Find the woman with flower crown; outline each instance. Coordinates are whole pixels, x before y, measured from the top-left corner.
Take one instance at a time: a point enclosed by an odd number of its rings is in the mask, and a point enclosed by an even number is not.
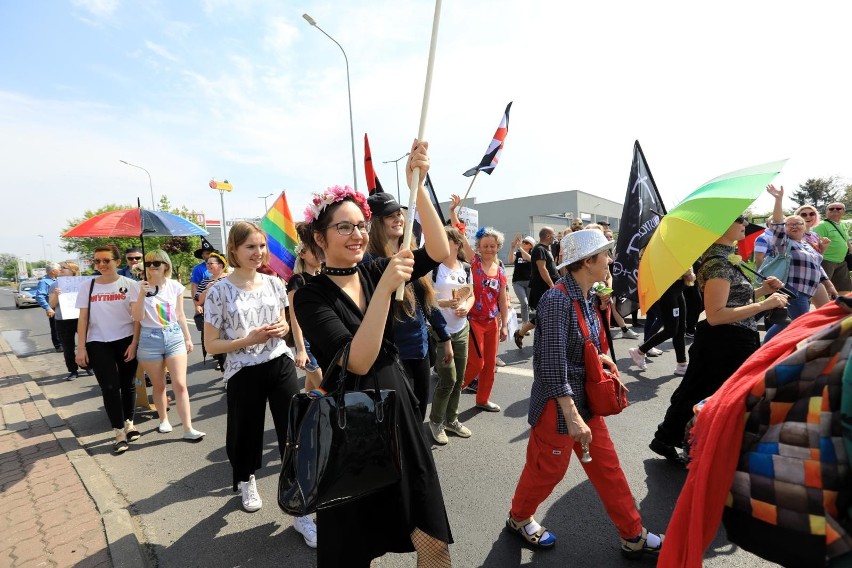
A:
[[[682,448],[686,426],[693,416],[693,406],[715,392],[761,344],[757,328],[757,317],[762,312],[787,305],[787,296],[777,292],[784,284],[775,277],[768,277],[759,288],[754,289],[750,280],[738,266],[742,259],[736,253],[736,241],[744,239],[747,222],[744,216],[738,216],[719,239],[704,252],[697,279],[704,302],[706,319],[697,325],[694,341],[689,351],[689,363],[681,383],[672,395],[670,405],[649,446],[652,451],[672,461],[679,462],[685,461],[676,448]]]
[[[502,408],[490,400],[496,369],[498,344],[508,338],[508,327],[507,276],[504,268],[496,255],[504,243],[504,234],[492,227],[480,227],[475,236],[475,249],[464,239],[464,254],[471,264],[474,298],[474,305],[467,315],[470,325],[467,364],[464,379],[464,388],[468,387],[476,380],[476,407],[487,412],[499,412]],[[452,225],[461,225],[455,210],[461,199],[454,195],[452,199],[453,205],[450,210]]]
[[[451,567],[448,545],[452,539],[436,468],[416,409],[417,401],[405,377],[392,337],[394,295],[398,287],[413,279],[429,274],[450,252],[442,225],[423,184],[429,165],[426,142],[414,141],[406,170],[410,182],[415,167],[420,169],[420,182],[417,192],[417,206],[426,244],[415,252],[405,249],[392,256],[361,263],[368,246],[371,214],[365,197],[348,187],[332,187],[315,196],[305,212],[305,220],[311,229],[306,244],[321,249],[325,260],[320,273],[294,295],[294,311],[320,367],[327,370],[335,364],[334,357],[347,343],[351,343],[347,371],[357,376],[374,373],[381,388],[396,390],[402,477],[399,483],[348,504],[317,511],[317,522],[322,529],[317,562],[319,567],[367,567],[372,560],[389,552],[417,552],[419,566]]]

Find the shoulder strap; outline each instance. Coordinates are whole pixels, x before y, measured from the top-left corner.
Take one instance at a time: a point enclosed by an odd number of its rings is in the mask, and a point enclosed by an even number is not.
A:
[[[432,276],[432,280],[434,284],[435,283],[437,282],[437,278],[438,272],[440,265],[439,266],[434,268],[431,272]]]
[[[95,284],[95,278],[92,278],[90,286],[90,289],[87,301],[86,324],[86,336],[88,336],[89,330],[89,320],[91,308],[91,297],[93,293],[93,289]],[[84,344],[87,342],[87,337],[82,339]]]
[[[845,242],[846,238],[843,237],[843,234],[838,227],[834,222],[828,219],[825,219],[826,221],[830,223],[841,236],[844,240]]]
[[[471,266],[469,263],[462,261],[462,265],[465,270],[466,274],[466,283],[468,284],[472,283],[472,279]]]

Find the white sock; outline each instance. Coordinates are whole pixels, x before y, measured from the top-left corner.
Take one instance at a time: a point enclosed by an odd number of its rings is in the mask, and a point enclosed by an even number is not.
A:
[[[648,547],[654,549],[660,547],[662,541],[658,535],[648,532],[646,538],[646,543]]]

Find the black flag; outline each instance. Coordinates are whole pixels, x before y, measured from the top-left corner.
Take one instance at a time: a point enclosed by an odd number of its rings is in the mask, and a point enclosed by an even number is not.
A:
[[[617,308],[620,314],[626,315],[638,309],[639,303],[637,282],[640,257],[639,253],[648,243],[662,216],[666,211],[638,141],[634,143],[633,160],[622,213],[612,269],[614,294],[618,300]]]

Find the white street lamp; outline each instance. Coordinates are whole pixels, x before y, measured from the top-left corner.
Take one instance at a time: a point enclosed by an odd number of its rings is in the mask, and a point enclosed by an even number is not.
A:
[[[345,51],[339,43],[330,35],[317,25],[316,21],[306,13],[302,16],[309,24],[317,29],[334,42],[340,49],[344,57],[346,66],[347,88],[349,107],[350,131],[354,188],[357,192],[358,186],[356,168],[356,160],[354,138],[354,127],[352,111],[351,93],[348,58]]]
[[[260,217],[262,218],[266,215],[269,210],[268,209],[267,202],[267,198],[273,195],[273,193],[270,193],[264,196],[259,196],[257,197],[264,200],[264,211],[262,216]]]
[[[41,239],[43,251],[43,258],[46,263],[47,261],[46,248],[44,235],[42,234],[38,234],[38,235]]]
[[[397,191],[398,195],[397,201],[401,203],[400,194],[399,176],[398,169],[398,162],[411,154],[408,152],[399,158],[395,160],[390,160],[381,162],[384,164],[391,163],[391,162],[395,164],[396,170]]]
[[[152,185],[152,181],[150,173],[148,170],[143,167],[136,165],[120,159],[119,161],[129,166],[143,170],[148,175],[149,181],[149,187],[151,198],[152,206],[152,210],[156,210]]]

